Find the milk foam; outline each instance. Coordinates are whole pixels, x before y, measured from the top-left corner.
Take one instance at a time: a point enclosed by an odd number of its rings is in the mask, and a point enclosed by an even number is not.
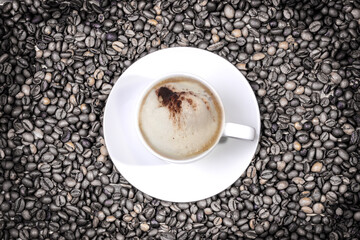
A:
[[[216,141],[220,133],[222,121],[222,113],[219,104],[208,88],[202,84],[186,77],[173,77],[162,82],[150,90],[143,100],[142,107],[140,108],[139,121],[141,131],[148,144],[157,152],[162,155],[174,159],[185,159],[203,152],[210,148]]]

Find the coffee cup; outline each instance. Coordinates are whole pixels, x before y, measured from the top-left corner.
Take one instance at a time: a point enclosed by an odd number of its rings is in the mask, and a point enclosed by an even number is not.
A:
[[[188,74],[171,74],[160,79],[150,84],[139,98],[137,109],[137,120],[136,127],[138,135],[145,148],[155,156],[170,163],[188,163],[201,159],[212,151],[219,142],[222,137],[226,137],[241,139],[251,141],[255,139],[255,128],[237,123],[226,122],[225,110],[220,97],[213,87],[208,84],[205,80],[199,77]]]

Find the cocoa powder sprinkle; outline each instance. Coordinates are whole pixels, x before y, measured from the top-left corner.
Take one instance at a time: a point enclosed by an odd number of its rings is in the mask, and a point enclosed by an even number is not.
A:
[[[178,93],[173,91],[167,87],[160,87],[156,92],[157,95],[159,99],[163,106],[167,106],[172,113],[179,113],[181,110],[181,103],[182,103],[181,99],[179,99],[182,92]]]
[[[172,117],[174,121],[174,123],[176,123],[180,124],[180,120],[179,115],[182,109],[182,101],[187,101],[188,104],[195,110],[196,110],[196,104],[191,98],[187,98],[186,95],[189,94],[194,96],[196,95],[192,92],[184,92],[186,91],[177,92],[173,91],[170,87],[165,86],[161,86],[163,87],[158,88],[155,92],[158,97],[159,102],[163,107],[167,107],[169,109],[170,113],[170,117]]]

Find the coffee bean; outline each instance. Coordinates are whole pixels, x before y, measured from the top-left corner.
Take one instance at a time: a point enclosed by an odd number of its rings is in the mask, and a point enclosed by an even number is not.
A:
[[[360,221],[360,211],[359,211],[355,213],[354,213],[353,217],[355,221]]]
[[[22,122],[23,126],[25,130],[30,132],[31,131],[32,131],[34,127],[31,121],[27,119],[24,119]]]
[[[91,36],[87,36],[89,37],[86,37],[85,41],[85,45],[90,48],[94,47],[95,45],[95,38]]]
[[[51,153],[46,153],[42,156],[42,160],[45,162],[50,162],[54,160],[55,156]]]
[[[228,218],[224,218],[223,220],[223,224],[228,227],[234,226],[233,225],[234,223],[232,219]]]
[[[330,178],[330,182],[333,186],[337,186],[341,184],[342,182],[341,178],[338,176],[333,176]]]
[[[205,200],[200,200],[202,201],[198,201],[196,205],[200,208],[203,209],[205,208],[207,204]]]
[[[314,213],[319,214],[323,213],[324,209],[324,208],[323,204],[319,203],[315,203],[313,206]]]
[[[218,217],[216,217],[213,222],[215,226],[217,226],[221,225],[223,221],[222,218]]]
[[[260,20],[259,20],[255,18],[251,18],[249,22],[249,23],[252,28],[257,28],[255,29],[260,28],[261,24]]]
[[[108,65],[108,61],[109,63],[107,56],[103,55],[105,54],[100,54],[99,57],[99,61],[100,65],[104,66]]]
[[[276,189],[272,187],[268,187],[268,189],[267,187],[265,191],[266,195],[271,196],[275,195],[276,191]]]
[[[310,198],[305,197],[301,199],[300,200],[299,202],[300,206],[307,206],[311,205],[312,201]]]
[[[21,212],[23,211],[25,207],[25,203],[24,199],[20,198],[19,198],[15,201],[15,205],[14,210],[17,212]]]
[[[216,202],[212,202],[210,206],[211,206],[211,209],[215,212],[217,212],[221,210],[221,208],[220,204]]]
[[[349,155],[345,150],[341,149],[338,150],[338,154],[343,160],[347,161],[349,159]]]
[[[96,69],[94,73],[94,78],[100,80],[104,77],[104,73],[103,70],[99,69]]]
[[[306,31],[302,31],[301,36],[302,39],[306,41],[311,41],[313,40],[313,36],[310,32]]]
[[[49,164],[45,163],[45,164],[40,165],[39,170],[43,173],[50,172],[51,170],[51,166]]]
[[[53,178],[55,182],[62,183],[63,181],[63,177],[59,174],[55,173],[57,174],[53,174]]]
[[[261,60],[264,58],[265,58],[265,54],[261,53],[257,53],[253,55],[252,58],[252,59],[256,61]]]
[[[246,232],[245,233],[245,237],[249,239],[256,239],[257,234],[256,233],[255,231],[251,230]]]
[[[235,14],[235,11],[233,7],[229,4],[227,4],[226,6],[225,4],[224,10],[225,16],[229,19],[230,19],[234,18]]]
[[[272,178],[273,176],[273,172],[270,170],[264,170],[261,174],[261,178],[268,180]]]
[[[310,33],[311,32],[317,32],[321,29],[322,25],[323,24],[319,21],[316,21],[312,22],[309,26]]]
[[[102,87],[101,92],[104,94],[109,94],[112,88],[113,87],[109,84],[103,84]]]
[[[326,199],[331,202],[335,202],[337,199],[338,198],[335,192],[330,191],[326,193]]]
[[[280,65],[280,69],[282,73],[287,74],[289,74],[291,71],[291,66],[289,64],[285,63],[285,64]]]
[[[69,187],[73,187],[77,184],[76,183],[75,179],[74,179],[70,177],[69,177],[65,179],[65,185],[67,185]]]
[[[215,43],[207,47],[206,49],[210,51],[215,51],[219,50],[225,46],[225,42],[221,41],[217,43]]]

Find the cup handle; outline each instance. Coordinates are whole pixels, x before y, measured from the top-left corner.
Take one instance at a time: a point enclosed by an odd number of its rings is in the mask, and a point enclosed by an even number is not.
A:
[[[255,129],[252,127],[247,126],[239,124],[233,123],[225,123],[225,126],[223,134],[224,137],[228,137],[241,139],[248,140],[254,140],[255,136]]]

